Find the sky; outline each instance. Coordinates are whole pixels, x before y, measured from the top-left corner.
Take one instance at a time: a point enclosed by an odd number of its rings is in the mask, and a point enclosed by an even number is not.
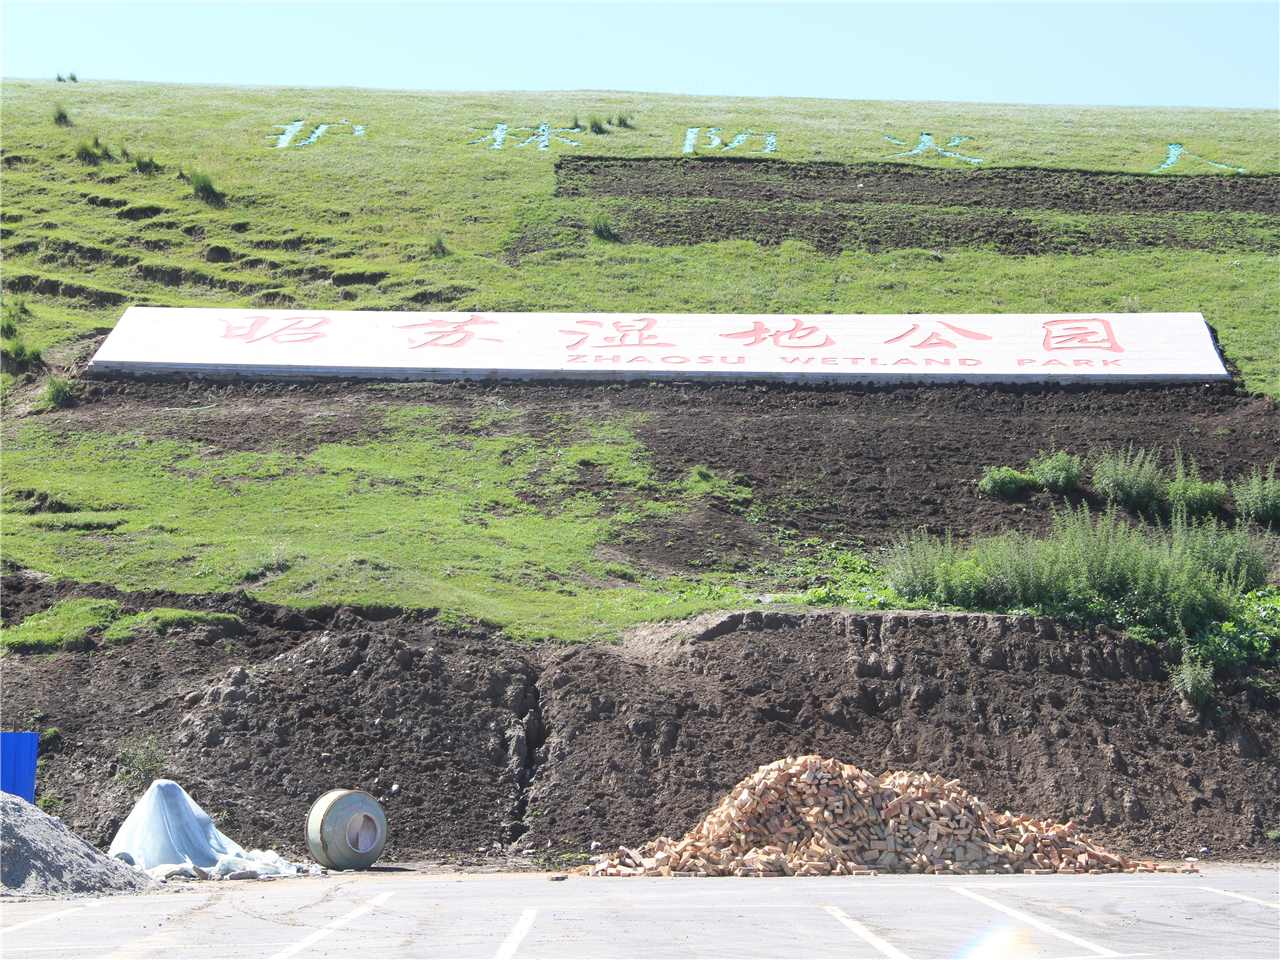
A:
[[[1273,2],[1003,3],[844,2],[572,3],[301,2],[4,2],[0,72],[5,78],[48,78],[74,70],[80,78],[247,85],[338,86],[419,90],[619,90],[708,95],[1156,106],[1280,108],[1280,4]]]

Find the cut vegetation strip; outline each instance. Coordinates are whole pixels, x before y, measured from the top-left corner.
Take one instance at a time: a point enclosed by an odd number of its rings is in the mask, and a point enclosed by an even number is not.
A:
[[[556,193],[561,196],[640,196],[670,198],[737,198],[755,201],[818,201],[828,203],[900,203],[939,206],[1054,210],[1083,213],[1228,211],[1280,214],[1280,175],[1160,176],[1030,168],[961,171],[894,164],[797,163],[777,160],[629,158],[565,156],[556,163]]]

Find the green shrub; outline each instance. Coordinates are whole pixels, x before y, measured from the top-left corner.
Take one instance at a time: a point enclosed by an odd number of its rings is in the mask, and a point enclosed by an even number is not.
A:
[[[1196,658],[1220,670],[1240,669],[1251,664],[1272,662],[1280,657],[1280,588],[1264,588],[1247,594],[1243,597],[1229,620],[1220,623],[1190,641],[1190,647]]]
[[[0,652],[50,652],[62,649],[76,649],[82,647],[90,632],[103,629],[119,615],[120,606],[116,601],[85,599],[61,600],[46,610],[28,616],[17,625],[0,631]]]
[[[7,372],[20,373],[37,366],[42,362],[42,355],[40,350],[28,347],[16,330],[14,336],[0,339],[0,368]]]
[[[1167,487],[1166,498],[1173,511],[1181,510],[1190,516],[1202,516],[1219,513],[1226,502],[1228,491],[1224,481],[1209,482],[1201,479],[1198,464],[1192,459],[1186,459],[1179,450],[1175,452],[1174,474]]]
[[[217,190],[212,178],[207,174],[193,170],[188,176],[189,182],[191,183],[193,195],[207,204],[214,206],[221,206],[225,201],[225,194]]]
[[[1195,524],[1177,516],[1171,529],[1131,526],[1111,511],[1095,516],[1083,508],[1055,513],[1049,534],[1042,538],[1016,532],[982,539],[962,548],[950,540],[916,535],[899,542],[890,553],[885,569],[889,585],[904,597],[937,605],[996,611],[1028,610],[1077,621],[1108,623],[1119,627],[1140,626],[1162,637],[1193,637],[1228,619],[1238,608],[1244,593],[1262,586],[1267,563],[1260,547],[1245,530],[1228,528],[1216,523]]]
[[[1080,490],[1084,472],[1083,458],[1064,451],[1056,451],[1052,453],[1042,452],[1030,461],[1028,472],[1041,487],[1053,493],[1064,494],[1076,493]]]
[[[68,82],[77,83],[78,79],[77,75],[73,71],[67,75]]]
[[[69,127],[73,125],[68,113],[62,105],[56,105],[54,110],[53,117],[55,125],[63,127]]]
[[[1038,487],[1037,480],[1029,474],[1008,466],[987,467],[977,486],[978,490],[983,495],[1009,500],[1024,496]]]
[[[1212,667],[1191,657],[1185,656],[1172,675],[1172,682],[1175,690],[1197,708],[1203,708],[1212,700],[1214,689],[1214,677]]]
[[[607,134],[610,132],[605,122],[598,117],[592,116],[589,120],[589,130],[594,134]]]
[[[73,386],[69,380],[55,376],[51,376],[46,383],[42,400],[45,408],[50,409],[64,408],[71,405],[74,400]]]
[[[437,258],[448,256],[450,252],[447,246],[443,234],[438,234],[429,248],[430,255]]]
[[[1154,513],[1163,507],[1168,485],[1168,477],[1160,464],[1157,452],[1130,446],[1124,451],[1108,451],[1099,458],[1093,469],[1093,486],[1103,497],[1122,506],[1140,512]]]
[[[621,242],[621,237],[615,230],[609,217],[606,214],[600,213],[593,217],[591,226],[593,234],[600,239],[609,242]]]
[[[125,741],[117,754],[115,777],[129,786],[135,791],[145,790],[155,779],[162,778],[167,769],[168,760],[155,737],[136,737]]]
[[[1277,468],[1280,461],[1272,461],[1265,472],[1256,465],[1248,475],[1237,479],[1232,485],[1231,490],[1237,514],[1242,518],[1259,524],[1280,527],[1280,479],[1277,475]]]

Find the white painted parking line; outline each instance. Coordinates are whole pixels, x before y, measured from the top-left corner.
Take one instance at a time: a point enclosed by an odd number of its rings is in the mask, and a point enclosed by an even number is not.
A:
[[[527,935],[532,927],[538,911],[531,909],[525,909],[522,913],[494,956],[495,960],[511,960],[515,955],[521,943]]]
[[[99,906],[99,901],[72,908],[53,912],[40,916],[0,929],[0,935],[8,934],[34,925],[74,914]]]
[[[1034,916],[962,887],[953,887],[955,892],[974,900],[1016,919],[1043,932],[1079,946],[1096,956],[1115,958],[1122,956],[1119,952],[1103,947],[1083,938],[1057,928]]]
[[[866,926],[851,918],[839,908],[833,905],[824,906],[826,912],[870,946],[877,950],[884,957],[894,960],[909,960],[906,954],[870,930]]]
[[[1210,886],[1201,886],[1200,889],[1213,892],[1221,895],[1234,898],[1272,908],[1280,910],[1280,902],[1276,901],[1270,901],[1223,889]]]
[[[374,897],[361,906],[317,929],[289,947],[273,955],[271,960],[285,960],[296,955],[330,934],[351,922],[371,912],[388,901],[392,896],[392,892],[385,892]]]

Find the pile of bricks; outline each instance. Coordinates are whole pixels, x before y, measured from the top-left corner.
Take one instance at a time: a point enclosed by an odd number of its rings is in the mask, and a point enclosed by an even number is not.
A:
[[[596,876],[765,876],[867,875],[878,872],[948,874],[995,873],[1099,873],[1156,871],[1155,863],[1133,861],[1100,848],[1081,835],[1073,821],[1062,824],[993,809],[964,790],[957,781],[919,772],[891,771],[878,776],[837,760],[812,755],[787,758],[763,766],[743,781],[681,839],[659,838],[638,849],[625,848],[599,857],[581,872]]]

